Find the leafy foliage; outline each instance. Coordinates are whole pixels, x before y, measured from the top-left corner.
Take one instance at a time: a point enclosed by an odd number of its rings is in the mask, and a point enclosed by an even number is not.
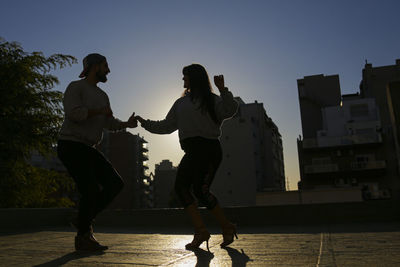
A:
[[[57,135],[63,119],[62,103],[62,93],[51,89],[58,83],[58,79],[50,71],[72,65],[76,60],[73,56],[58,54],[46,57],[40,52],[26,53],[17,42],[8,42],[0,37],[0,166],[0,207],[10,207],[55,206],[65,204],[65,200],[59,199],[59,201],[49,199],[54,192],[55,188],[61,188],[59,184],[63,175],[50,171],[37,168],[29,165],[27,161],[32,151],[37,151],[43,155],[49,156],[57,139]],[[73,184],[71,178],[63,178],[71,180],[69,184]]]

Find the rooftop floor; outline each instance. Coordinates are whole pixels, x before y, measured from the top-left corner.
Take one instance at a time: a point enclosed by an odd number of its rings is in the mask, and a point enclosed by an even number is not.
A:
[[[251,228],[238,228],[239,239],[224,250],[219,247],[222,238],[217,229],[212,229],[210,244],[211,253],[207,251],[204,243],[198,251],[188,251],[184,249],[185,244],[191,241],[190,229],[167,229],[99,227],[95,228],[96,238],[102,243],[110,247],[106,252],[94,254],[74,252],[73,242],[75,234],[72,228],[64,227],[8,232],[4,231],[0,236],[0,266],[353,266],[400,266],[400,223],[395,221],[390,223],[362,223],[327,225],[308,225],[274,226]]]

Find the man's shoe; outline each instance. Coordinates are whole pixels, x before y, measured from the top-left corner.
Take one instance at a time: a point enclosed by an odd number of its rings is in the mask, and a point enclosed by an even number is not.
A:
[[[104,246],[99,243],[94,237],[92,233],[88,232],[86,234],[82,235],[77,235],[75,238],[75,249],[78,251],[102,251],[108,249],[108,246]]]

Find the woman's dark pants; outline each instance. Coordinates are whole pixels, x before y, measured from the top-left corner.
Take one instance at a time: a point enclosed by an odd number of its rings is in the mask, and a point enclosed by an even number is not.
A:
[[[175,185],[175,190],[180,200],[185,208],[195,202],[192,192],[199,202],[209,209],[213,209],[218,204],[218,200],[210,191],[210,187],[220,164],[222,159],[222,152],[219,140],[207,139],[200,137],[194,137],[181,140],[181,147],[186,152],[179,165]]]

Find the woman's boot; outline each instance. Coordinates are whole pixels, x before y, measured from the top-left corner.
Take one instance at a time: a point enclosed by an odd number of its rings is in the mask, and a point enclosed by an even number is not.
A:
[[[193,225],[195,229],[195,232],[193,240],[191,243],[186,244],[186,249],[191,250],[198,248],[204,241],[206,241],[207,247],[208,252],[209,250],[209,246],[208,242],[210,238],[210,234],[206,228],[199,212],[197,208],[197,205],[193,204],[192,204],[185,208],[185,209],[191,218]]]
[[[222,229],[223,241],[220,245],[221,247],[225,247],[233,242],[235,236],[237,240],[238,239],[236,231],[236,226],[230,222],[228,220],[225,216],[223,211],[219,205],[217,204],[211,211],[211,212],[216,218],[220,225]]]

